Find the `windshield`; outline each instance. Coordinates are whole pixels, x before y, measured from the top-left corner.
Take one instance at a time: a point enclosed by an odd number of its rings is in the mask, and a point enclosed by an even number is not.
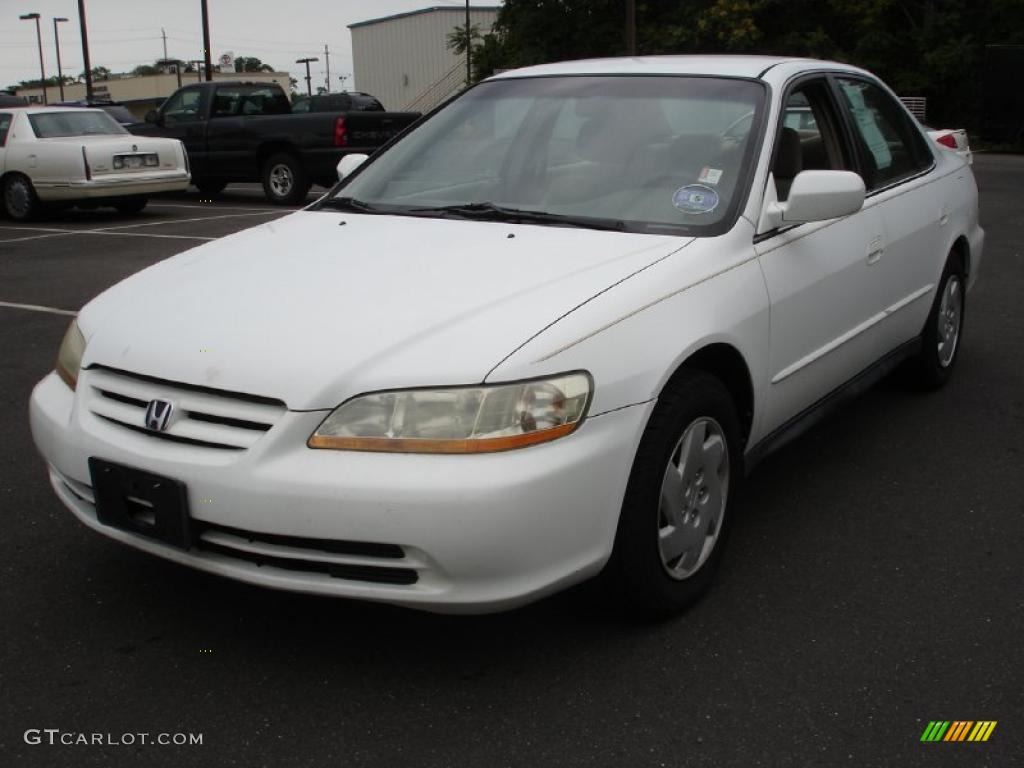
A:
[[[129,133],[105,112],[98,110],[77,110],[68,111],[38,112],[27,116],[36,136],[40,139],[79,136],[124,134]]]
[[[663,76],[570,76],[495,80],[473,88],[372,161],[323,204],[327,207],[350,207],[367,212],[528,220],[524,214],[543,213],[536,222],[587,227],[589,220],[623,230],[705,235],[722,233],[730,227],[746,191],[754,144],[752,133],[761,125],[765,91],[760,83],[740,79]]]

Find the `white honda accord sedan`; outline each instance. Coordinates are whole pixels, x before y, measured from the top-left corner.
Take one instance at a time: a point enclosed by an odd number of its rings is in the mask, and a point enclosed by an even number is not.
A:
[[[31,401],[31,426],[57,495],[84,524],[121,542],[192,567],[268,587],[373,600],[445,612],[484,612],[514,607],[606,571],[629,604],[662,616],[684,607],[706,588],[718,564],[744,475],[756,462],[854,392],[899,364],[925,389],[944,384],[957,361],[967,290],[977,276],[983,243],[974,177],[962,157],[938,149],[887,87],[866,71],[830,62],[764,57],[657,57],[570,62],[505,73],[474,86],[364,163],[348,157],[340,185],[308,209],[172,257],[117,284],[84,307],[61,344],[55,371],[37,385]],[[785,116],[799,107],[814,116],[794,129]]]

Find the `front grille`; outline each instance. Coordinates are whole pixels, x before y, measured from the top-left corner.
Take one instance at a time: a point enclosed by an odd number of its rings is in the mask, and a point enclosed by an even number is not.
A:
[[[277,423],[286,411],[285,403],[274,399],[173,382],[98,366],[88,369],[87,381],[90,388],[89,411],[105,421],[154,438],[220,450],[242,451],[250,447]],[[157,432],[145,428],[145,414],[149,403],[155,399],[163,399],[175,404],[170,424],[165,431]]]
[[[198,549],[232,558],[245,560],[261,567],[267,566],[289,570],[325,574],[333,578],[399,585],[411,585],[418,581],[418,573],[414,568],[398,567],[395,562],[405,559],[405,552],[401,546],[390,544],[320,539],[253,532],[195,520],[198,528],[195,545]]]

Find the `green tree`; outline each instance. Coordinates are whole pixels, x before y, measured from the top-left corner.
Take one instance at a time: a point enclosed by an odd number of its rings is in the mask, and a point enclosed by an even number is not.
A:
[[[163,70],[160,66],[144,64],[135,67],[131,72],[132,75],[137,76],[148,76],[162,74]]]
[[[272,66],[263,62],[258,57],[250,57],[240,56],[235,58],[234,64],[236,72],[269,72],[276,71]]]
[[[473,24],[469,26],[469,34],[467,38],[465,25],[459,26],[455,26],[447,35],[447,40],[446,44],[447,48],[457,55],[462,55],[466,53],[467,47],[467,39],[471,45],[482,38],[479,25]]]

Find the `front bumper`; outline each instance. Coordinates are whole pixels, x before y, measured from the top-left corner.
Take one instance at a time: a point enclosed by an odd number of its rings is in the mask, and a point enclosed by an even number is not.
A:
[[[165,171],[147,174],[120,174],[96,177],[90,180],[74,180],[66,182],[34,182],[34,187],[39,198],[44,201],[99,199],[136,195],[145,195],[186,190],[190,183],[190,173],[183,171],[168,172]]]
[[[136,548],[212,573],[274,588],[387,602],[443,612],[484,612],[508,609],[596,575],[609,556],[632,460],[651,405],[635,406],[588,419],[573,435],[545,444],[499,454],[455,456],[366,453],[307,449],[305,442],[326,412],[287,412],[259,441],[244,451],[228,452],[166,441],[107,422],[83,406],[85,371],[75,394],[53,373],[35,387],[29,407],[33,437],[48,466],[53,487],[63,502],[86,525]],[[223,546],[210,547],[207,533],[188,551],[99,523],[92,500],[87,459],[92,456],[177,479],[186,485],[191,517]],[[415,573],[413,584],[376,580],[381,568]],[[338,552],[337,541],[369,545],[367,551]],[[309,571],[310,562],[343,565],[333,573]],[[395,546],[400,556],[379,557],[372,545]]]

